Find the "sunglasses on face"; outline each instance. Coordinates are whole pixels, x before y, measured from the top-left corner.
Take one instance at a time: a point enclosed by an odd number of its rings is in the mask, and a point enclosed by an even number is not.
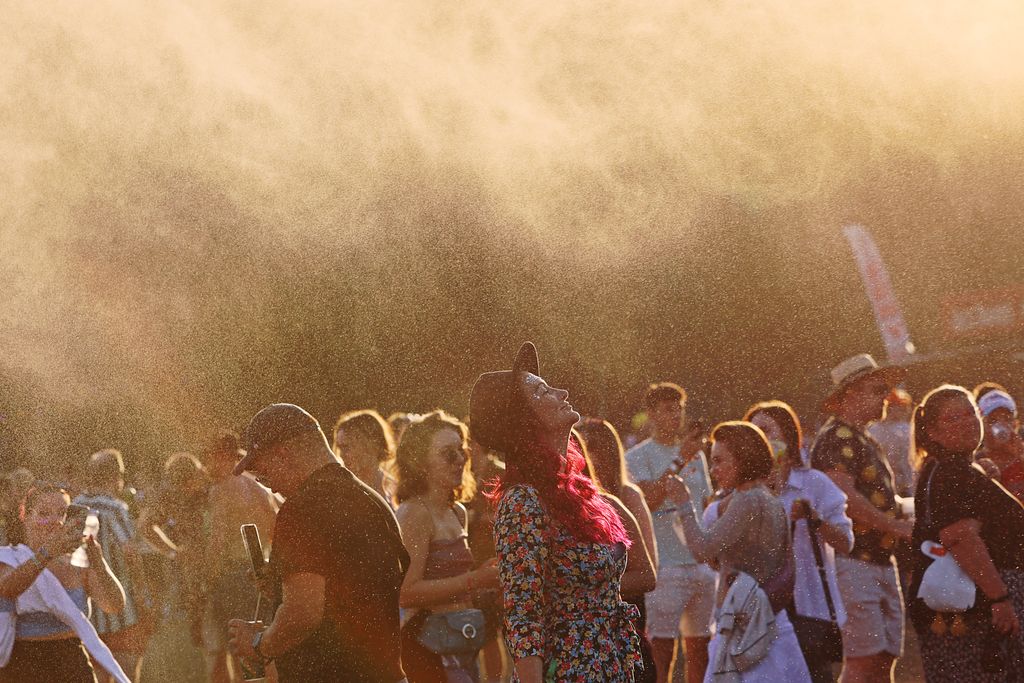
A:
[[[455,464],[465,459],[466,455],[465,451],[460,447],[451,447],[440,452],[439,455],[445,461],[450,464]]]

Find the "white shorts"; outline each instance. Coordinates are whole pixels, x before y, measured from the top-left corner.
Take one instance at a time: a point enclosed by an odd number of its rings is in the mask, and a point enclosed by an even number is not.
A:
[[[883,652],[894,657],[900,657],[903,651],[904,603],[899,577],[894,564],[880,565],[836,554],[837,581],[842,599],[847,611],[847,620],[842,629],[844,656],[852,658],[872,656]]]
[[[681,633],[683,638],[710,637],[712,616],[715,603],[716,580],[717,574],[705,564],[665,567],[659,570],[656,588],[645,596],[647,634],[650,639],[677,639]]]

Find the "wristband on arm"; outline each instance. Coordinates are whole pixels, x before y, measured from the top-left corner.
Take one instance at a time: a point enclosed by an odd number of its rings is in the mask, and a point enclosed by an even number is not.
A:
[[[31,560],[36,564],[39,569],[44,569],[45,567],[52,559],[49,553],[44,547],[41,547],[32,555]]]

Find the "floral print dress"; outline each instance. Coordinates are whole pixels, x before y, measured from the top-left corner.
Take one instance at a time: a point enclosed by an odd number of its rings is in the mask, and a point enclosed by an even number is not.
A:
[[[536,655],[542,659],[545,681],[552,683],[632,683],[634,666],[640,662],[639,642],[632,624],[640,617],[635,607],[620,599],[620,581],[626,565],[625,547],[621,544],[610,546],[578,540],[547,514],[535,490],[528,486],[516,486],[509,489],[500,500],[495,519],[495,539],[504,599],[506,643],[514,660]]]

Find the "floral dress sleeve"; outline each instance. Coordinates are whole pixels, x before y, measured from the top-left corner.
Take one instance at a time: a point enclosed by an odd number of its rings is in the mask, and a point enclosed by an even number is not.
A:
[[[519,485],[505,492],[497,508],[494,529],[500,581],[503,590],[505,619],[505,639],[514,660],[532,656],[544,657],[545,640],[543,622],[544,567],[548,552],[545,536],[548,529],[548,519],[534,489]]]

